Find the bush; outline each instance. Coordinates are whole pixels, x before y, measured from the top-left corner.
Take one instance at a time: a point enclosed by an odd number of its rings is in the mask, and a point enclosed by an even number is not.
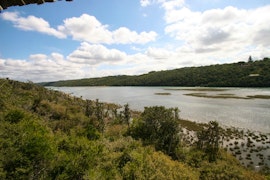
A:
[[[180,126],[175,118],[174,109],[167,109],[162,106],[155,106],[153,107],[146,107],[141,117],[137,122],[135,121],[130,129],[130,134],[135,138],[143,140],[144,144],[149,145],[154,145],[157,150],[160,150],[169,155],[175,158],[175,152],[178,145],[180,141]]]
[[[17,123],[25,117],[23,116],[25,116],[23,112],[19,110],[12,110],[7,113],[4,119],[4,120],[9,122],[12,123]]]

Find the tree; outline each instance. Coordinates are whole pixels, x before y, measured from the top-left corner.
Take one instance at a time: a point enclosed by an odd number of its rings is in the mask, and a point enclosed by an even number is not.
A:
[[[249,63],[253,62],[252,58],[253,57],[249,56],[248,61]]]
[[[174,108],[167,109],[163,106],[156,106],[152,107],[145,107],[144,111],[141,117],[137,122],[133,122],[132,126],[130,130],[130,134],[135,138],[139,138],[143,140],[144,144],[148,145],[153,144],[157,150],[160,150],[169,155],[175,158],[175,152],[178,145],[180,141],[180,126],[175,117]]]
[[[131,117],[130,108],[129,109],[129,104],[125,104],[124,107],[124,113],[123,111],[124,117],[124,121],[127,125],[128,123],[128,127],[130,125],[130,121],[129,123]]]
[[[219,147],[219,138],[220,140],[219,131],[219,127],[218,122],[214,121],[210,121],[208,124],[208,127],[197,134],[198,137],[197,148],[201,149],[208,155],[209,161],[209,162],[213,162],[216,161],[218,155]]]
[[[85,115],[88,117],[92,116],[93,112],[92,101],[90,100],[86,100],[86,106],[85,111]]]
[[[103,110],[104,112],[104,108],[103,103],[100,103],[98,99],[96,99],[95,106],[95,115],[98,121],[98,128],[101,133],[103,133],[105,128],[105,123],[104,114]]]

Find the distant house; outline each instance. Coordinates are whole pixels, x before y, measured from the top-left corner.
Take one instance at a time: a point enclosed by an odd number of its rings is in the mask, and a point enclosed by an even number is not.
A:
[[[260,76],[260,74],[249,74],[249,77],[256,77]]]

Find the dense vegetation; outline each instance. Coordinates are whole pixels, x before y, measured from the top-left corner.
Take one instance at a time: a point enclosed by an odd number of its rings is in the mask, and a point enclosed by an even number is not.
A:
[[[253,61],[250,58],[249,62],[242,62],[230,64],[216,65],[207,66],[201,67],[190,67],[172,70],[165,71],[151,72],[150,73],[137,76],[125,76],[127,75],[105,77],[99,78],[95,78],[75,80],[61,81],[45,83],[41,83],[42,85],[47,86],[194,86],[217,87],[270,87],[270,58],[264,58],[263,60]]]
[[[96,100],[83,100],[60,92],[49,90],[31,83],[23,83],[6,79],[0,79],[0,179],[105,179],[198,179],[266,179],[266,177],[243,167],[235,158],[225,152],[218,144],[220,133],[220,128],[216,122],[211,122],[207,125],[195,127],[198,132],[196,143],[187,143],[184,139],[183,127],[191,122],[181,120],[178,116],[179,109],[175,108],[168,108],[158,106],[145,108],[144,113],[130,111],[128,104],[121,107],[117,105],[103,103]]]

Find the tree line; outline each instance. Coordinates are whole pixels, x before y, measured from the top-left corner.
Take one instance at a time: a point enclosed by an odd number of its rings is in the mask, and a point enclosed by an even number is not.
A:
[[[193,86],[216,87],[270,87],[270,58],[265,58],[262,60],[253,61],[251,58],[248,62],[241,62],[228,64],[216,65],[205,66],[199,67],[189,67],[171,70],[163,71],[153,71],[145,74],[134,76],[122,75],[97,78],[93,78],[74,80],[40,83],[41,85],[46,86]]]

